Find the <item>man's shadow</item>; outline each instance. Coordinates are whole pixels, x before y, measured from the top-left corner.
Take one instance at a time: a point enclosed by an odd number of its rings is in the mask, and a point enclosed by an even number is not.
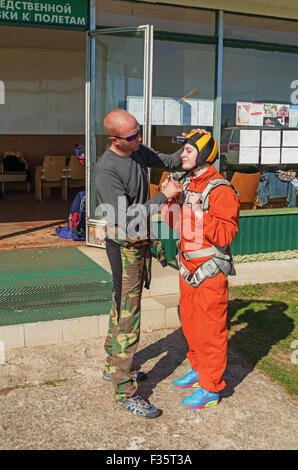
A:
[[[228,342],[228,359],[224,379],[226,383],[226,389],[221,393],[221,397],[227,397],[232,395],[236,386],[243,381],[261,359],[267,355],[272,347],[290,334],[294,327],[294,322],[285,313],[288,307],[286,303],[282,302],[251,299],[251,300],[236,299],[229,302],[228,313],[228,328],[235,327],[236,331]],[[139,351],[135,356],[135,367],[137,371],[146,362],[166,352],[148,373],[148,379],[140,384],[143,397],[149,398],[157,384],[169,377],[181,363],[185,360],[188,347],[181,328],[179,328],[163,338]],[[245,356],[245,350],[250,352],[250,362]],[[244,310],[241,314],[237,316],[238,310]],[[262,331],[267,332],[262,337]]]
[[[155,364],[151,370],[147,374],[148,377],[146,381],[142,382],[139,386],[142,391],[142,396],[148,399],[152,393],[157,384],[161,382],[171,375],[185,359],[188,348],[187,344],[181,328],[178,329],[157,341],[158,342],[153,343],[136,353],[134,361],[136,370],[139,370],[142,365],[148,361],[165,353]]]

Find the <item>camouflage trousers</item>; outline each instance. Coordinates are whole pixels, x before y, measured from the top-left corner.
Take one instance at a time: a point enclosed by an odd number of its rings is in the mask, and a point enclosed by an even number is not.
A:
[[[117,400],[124,400],[133,395],[137,389],[137,383],[133,380],[134,372],[134,355],[138,346],[140,334],[141,310],[141,299],[144,282],[147,276],[149,266],[145,264],[151,261],[150,247],[148,243],[140,246],[130,245],[126,247],[118,245],[115,241],[107,241],[107,253],[111,264],[114,284],[113,293],[113,303],[110,313],[109,328],[105,343],[105,349],[107,357],[104,369],[110,373],[113,386],[115,390]]]

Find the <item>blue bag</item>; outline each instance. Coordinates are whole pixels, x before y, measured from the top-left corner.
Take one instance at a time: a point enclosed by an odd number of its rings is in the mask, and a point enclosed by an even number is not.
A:
[[[56,235],[62,238],[72,239],[76,241],[82,241],[86,240],[86,191],[82,191],[77,194],[72,202],[68,218],[68,222],[66,226],[62,227],[60,226],[56,228]]]

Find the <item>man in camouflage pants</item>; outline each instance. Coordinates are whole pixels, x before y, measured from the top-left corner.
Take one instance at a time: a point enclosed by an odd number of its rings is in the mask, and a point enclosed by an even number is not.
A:
[[[160,153],[141,145],[140,127],[134,116],[123,110],[113,110],[104,119],[104,129],[110,140],[110,146],[98,160],[95,167],[95,182],[98,198],[97,215],[103,215],[107,223],[106,251],[111,265],[113,280],[113,303],[110,314],[109,329],[105,344],[107,355],[104,373],[104,378],[112,381],[116,396],[116,404],[128,411],[146,418],[155,418],[162,412],[140,396],[137,392],[137,381],[146,378],[146,374],[134,371],[133,359],[139,342],[141,314],[140,308],[143,285],[148,288],[150,283],[151,248],[152,243],[160,245],[156,240],[152,241],[148,235],[149,214],[153,214],[152,208],[157,209],[182,192],[182,185],[171,180],[162,191],[149,200],[149,186],[148,167],[175,169],[181,166],[180,154],[182,150],[170,155]],[[145,212],[145,225],[141,220],[137,226],[133,225],[133,209],[141,205]],[[138,230],[139,226],[145,226],[145,230]],[[160,250],[161,261],[165,260]],[[119,199],[123,203],[120,210]]]

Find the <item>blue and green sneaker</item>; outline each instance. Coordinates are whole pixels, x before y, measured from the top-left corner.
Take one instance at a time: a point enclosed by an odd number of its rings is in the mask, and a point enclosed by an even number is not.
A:
[[[183,377],[175,379],[172,383],[173,383],[173,385],[179,388],[189,388],[193,386],[194,384],[198,382],[198,376],[197,372],[193,369],[191,369],[187,371]]]
[[[209,392],[201,387],[194,387],[195,391],[193,394],[188,397],[184,398],[181,402],[182,406],[189,408],[201,408],[210,407],[218,405],[219,401],[219,394],[217,393],[213,393]]]

